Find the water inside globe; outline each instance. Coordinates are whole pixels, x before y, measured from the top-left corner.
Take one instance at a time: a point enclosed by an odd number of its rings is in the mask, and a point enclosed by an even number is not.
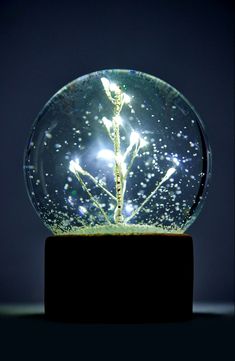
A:
[[[25,154],[24,170],[29,196],[37,212],[47,227],[55,234],[128,234],[151,233],[183,233],[197,217],[205,199],[210,171],[210,150],[206,140],[202,123],[198,115],[188,101],[176,90],[168,84],[155,77],[137,71],[121,70],[106,70],[96,72],[77,79],[66,86],[53,96],[40,113],[34,123],[29,142]]]

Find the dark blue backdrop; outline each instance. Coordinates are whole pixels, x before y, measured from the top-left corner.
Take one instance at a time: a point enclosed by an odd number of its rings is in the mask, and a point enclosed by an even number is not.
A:
[[[1,191],[0,216],[1,221],[0,264],[0,302],[15,301],[41,301],[43,296],[43,257],[44,239],[49,233],[41,223],[28,200],[24,185],[22,166],[23,151],[33,119],[48,99],[62,86],[77,77],[99,69],[110,68],[132,68],[152,74],[170,83],[185,95],[194,105],[204,120],[213,152],[213,177],[208,200],[200,216],[190,230],[195,242],[195,300],[218,300],[231,301],[233,297],[233,191],[233,89],[232,8],[227,1],[143,1],[64,1],[10,1],[1,1],[0,16],[1,71],[0,102],[1,135],[0,148],[1,168],[0,187]]]

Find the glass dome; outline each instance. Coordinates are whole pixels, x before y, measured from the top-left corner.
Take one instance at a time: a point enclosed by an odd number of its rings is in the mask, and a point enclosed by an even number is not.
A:
[[[75,80],[64,87],[52,97],[39,114],[33,125],[30,138],[25,152],[24,169],[29,197],[38,214],[45,224],[54,234],[157,233],[183,233],[194,221],[201,210],[206,193],[210,171],[210,153],[201,119],[188,101],[173,87],[161,80],[148,74],[130,70],[103,70],[86,75]]]

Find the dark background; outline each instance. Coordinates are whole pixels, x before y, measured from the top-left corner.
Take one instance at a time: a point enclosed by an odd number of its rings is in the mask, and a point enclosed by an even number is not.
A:
[[[234,252],[233,227],[233,202],[234,196],[233,173],[233,54],[232,37],[233,9],[228,1],[137,1],[56,1],[9,1],[0,2],[0,42],[1,46],[0,67],[0,112],[1,130],[0,147],[1,169],[0,185],[1,195],[0,211],[1,229],[0,256],[0,302],[37,302],[43,300],[43,262],[44,240],[50,233],[45,228],[32,208],[25,190],[22,167],[23,153],[32,122],[47,100],[64,85],[75,78],[93,71],[108,68],[120,68],[140,70],[156,76],[168,82],[184,94],[194,105],[204,120],[213,153],[213,176],[208,199],[201,214],[189,231],[193,235],[195,251],[195,286],[194,297],[196,301],[233,301],[233,269]]]

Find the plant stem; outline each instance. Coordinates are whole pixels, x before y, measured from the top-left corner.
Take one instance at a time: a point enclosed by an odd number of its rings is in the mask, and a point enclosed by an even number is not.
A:
[[[113,119],[114,137],[114,146],[115,162],[114,171],[116,187],[116,195],[117,205],[114,214],[114,219],[115,223],[123,223],[122,208],[123,210],[123,180],[122,171],[120,165],[120,138],[119,123],[115,120],[115,116]]]
[[[123,190],[123,178],[122,169],[120,165],[121,160],[120,157],[121,156],[120,151],[120,126],[118,118],[122,108],[123,104],[123,95],[120,89],[115,95],[113,99],[114,109],[114,116],[112,120],[114,133],[114,137],[113,141],[114,147],[115,163],[114,168],[114,172],[116,187],[116,197],[117,203],[116,208],[114,212],[114,219],[115,223],[123,223],[124,219],[122,214],[124,197]]]
[[[89,172],[85,171],[84,174],[85,175],[89,177],[94,183],[95,185],[99,187],[105,192],[113,199],[116,201],[117,200],[115,196],[110,192],[100,183],[98,183],[100,182],[96,180],[95,177],[92,176]]]
[[[140,147],[138,146],[137,145],[132,155],[131,159],[127,168],[127,171],[125,175],[125,179],[126,179],[130,171],[134,161],[138,154]]]
[[[132,218],[138,214],[145,205],[154,195],[160,187],[161,185],[161,184],[160,182],[157,186],[149,195],[137,209],[133,211],[131,215],[127,218],[126,217],[126,222],[129,222]]]
[[[112,224],[111,223],[106,213],[103,209],[99,202],[95,200],[95,199],[80,176],[79,172],[75,172],[75,175],[80,183],[84,191],[86,192],[93,203],[101,212],[108,224]]]
[[[134,216],[140,212],[142,208],[146,205],[146,203],[150,201],[150,199],[154,196],[157,191],[161,186],[164,182],[165,183],[176,170],[175,168],[170,168],[166,173],[165,175],[155,188],[143,202],[137,209],[133,211],[131,215],[127,218],[126,217],[126,222],[129,222]]]

